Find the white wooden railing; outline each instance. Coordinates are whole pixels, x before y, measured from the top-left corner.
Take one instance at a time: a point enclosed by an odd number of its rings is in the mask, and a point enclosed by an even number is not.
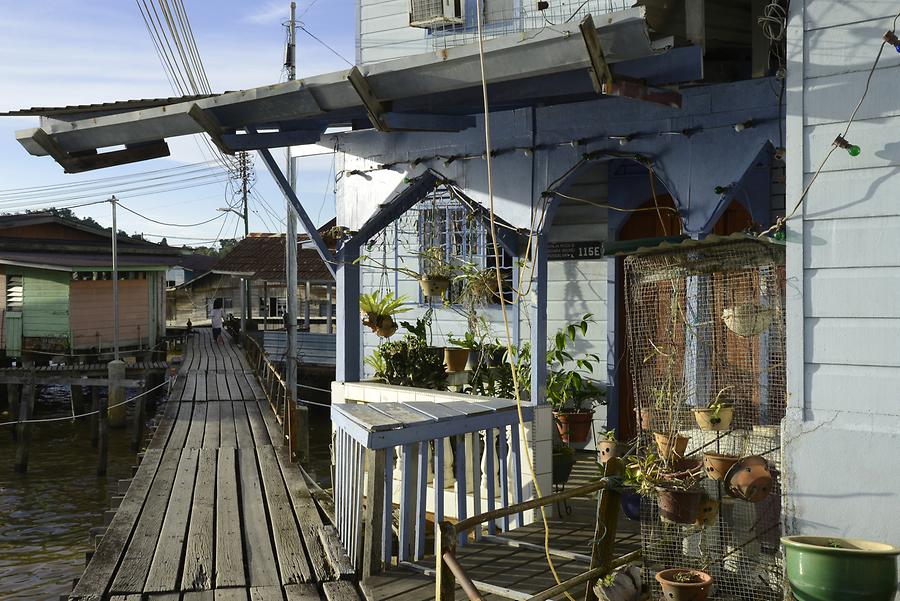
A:
[[[357,569],[364,576],[379,572],[391,562],[394,525],[393,505],[399,505],[398,561],[418,560],[425,556],[426,518],[437,523],[449,518],[457,520],[521,502],[528,486],[523,486],[523,464],[518,411],[513,401],[429,391],[430,401],[367,402],[334,395],[339,402],[333,402],[335,519],[342,543]],[[486,522],[487,533],[492,534],[523,525],[526,517],[520,513]],[[523,415],[530,427],[534,412],[531,407],[523,407]],[[390,393],[393,387],[383,387],[382,392]],[[477,539],[482,534],[479,528],[474,534]],[[463,536],[457,544],[466,544]]]

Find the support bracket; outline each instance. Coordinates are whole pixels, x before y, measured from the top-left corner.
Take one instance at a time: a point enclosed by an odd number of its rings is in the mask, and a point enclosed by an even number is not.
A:
[[[209,136],[212,142],[223,154],[234,155],[235,151],[226,144],[223,138],[222,127],[218,120],[209,112],[203,109],[195,103],[191,107],[188,111],[188,116],[196,122]]]
[[[347,78],[362,102],[365,108],[370,121],[376,130],[382,132],[392,131],[383,118],[384,114],[388,112],[385,106],[377,98],[372,91],[365,76],[361,72],[355,65],[348,73]]]
[[[56,141],[42,129],[37,129],[31,138],[40,146],[68,173],[72,174],[169,156],[170,152],[167,143],[163,140],[127,145],[125,149],[102,153],[92,150],[71,154],[62,149]]]

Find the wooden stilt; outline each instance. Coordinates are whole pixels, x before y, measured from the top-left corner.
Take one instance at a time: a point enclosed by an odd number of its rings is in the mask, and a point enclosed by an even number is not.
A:
[[[99,432],[99,413],[95,413],[90,417],[91,444],[93,448],[98,448]],[[100,404],[100,389],[96,385],[89,388],[91,400],[91,412],[99,412]]]
[[[21,385],[17,384],[7,384],[8,396],[11,418],[18,421],[19,417],[20,409]],[[14,441],[18,441],[18,427],[12,429],[12,437]]]
[[[27,422],[31,419],[34,405],[35,388],[33,376],[33,371],[27,382],[22,387],[17,428],[17,446],[15,463],[14,468],[16,472],[24,474],[27,471],[30,448],[31,432],[32,425]]]

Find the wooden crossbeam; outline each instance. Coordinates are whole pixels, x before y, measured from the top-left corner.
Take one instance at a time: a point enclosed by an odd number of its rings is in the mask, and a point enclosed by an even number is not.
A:
[[[221,152],[230,155],[234,155],[236,151],[227,145],[223,138],[222,126],[213,114],[203,109],[195,103],[191,107],[188,112],[188,116],[190,117],[210,136],[211,140]]]

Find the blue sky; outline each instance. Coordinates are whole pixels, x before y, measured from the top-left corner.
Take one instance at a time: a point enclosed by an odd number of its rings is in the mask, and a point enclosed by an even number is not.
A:
[[[138,98],[165,97],[173,94],[136,4],[130,0],[42,0],[35,2],[0,0],[0,112],[34,106],[57,106]],[[289,1],[183,0],[213,91],[235,90],[274,83],[282,78],[285,33],[282,24],[289,16]],[[69,176],[49,157],[31,157],[15,140],[15,131],[37,126],[37,118],[1,118],[0,123],[0,212],[25,204],[47,207],[44,192],[14,190],[80,182],[182,166],[207,160],[199,150],[206,145],[192,136],[170,140],[171,158]],[[122,201],[125,205],[161,222],[195,223],[215,217],[230,195],[223,182],[215,181],[208,185],[171,192],[149,194]],[[305,27],[352,62],[354,58],[354,0],[300,0],[297,11]],[[302,158],[297,191],[314,220],[320,223],[334,216],[332,155]],[[120,230],[168,235],[170,244],[215,239],[221,230],[225,238],[243,230],[234,214],[228,217],[223,229],[221,220],[193,228],[172,228],[151,223],[123,211],[118,217]],[[298,29],[298,73],[300,77],[347,68],[345,62]],[[256,192],[283,220],[284,201],[264,167],[258,165]],[[251,204],[251,231],[270,231],[283,228],[256,198]],[[101,184],[78,195],[86,197],[70,203],[103,199],[127,185],[125,179]],[[107,226],[110,222],[109,208],[106,204],[75,209],[79,215],[91,216]]]

